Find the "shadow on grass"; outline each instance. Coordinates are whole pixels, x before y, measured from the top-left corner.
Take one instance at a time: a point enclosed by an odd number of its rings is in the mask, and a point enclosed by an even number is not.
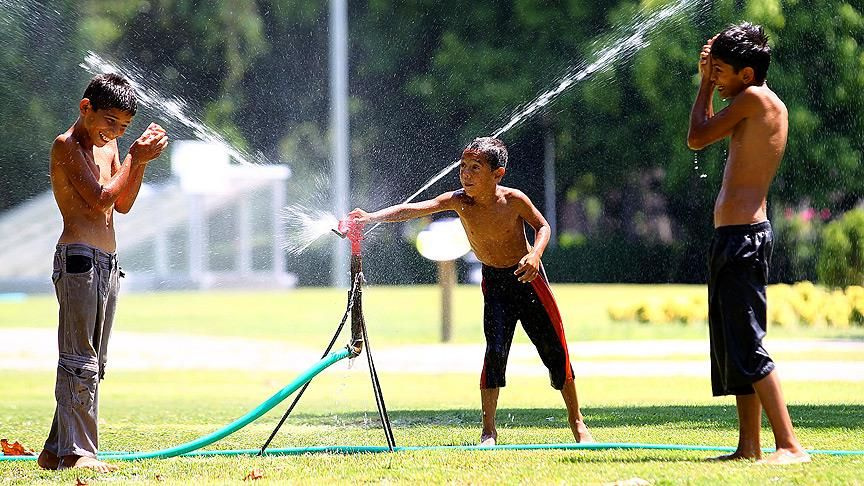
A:
[[[681,462],[694,463],[704,462],[707,464],[713,464],[706,459],[722,454],[720,452],[712,451],[671,451],[664,454],[642,450],[637,451],[638,455],[634,455],[629,457],[617,457],[610,459],[609,454],[598,454],[598,452],[616,452],[614,451],[605,451],[587,450],[585,451],[568,451],[572,453],[565,457],[559,459],[560,462],[574,464],[596,463],[611,464],[636,464],[662,462],[663,463],[672,463]]]
[[[672,405],[665,406],[609,407],[594,407],[582,409],[586,422],[591,428],[634,427],[660,425],[692,430],[725,428],[738,430],[737,415],[733,405]],[[859,420],[864,414],[864,405],[832,405],[793,405],[789,406],[796,428],[831,428],[864,429],[864,421]],[[413,410],[389,410],[391,422],[395,427],[466,426],[479,425],[481,412],[477,409]],[[497,419],[500,425],[509,428],[559,428],[566,425],[565,408],[524,409],[503,408],[498,410]],[[381,424],[374,410],[367,411],[338,414],[339,425],[356,425]],[[296,423],[320,425],[331,425],[334,419],[332,415],[297,414],[291,418]]]
[[[864,335],[860,334],[851,334],[841,333],[827,339],[837,340],[858,341],[864,342]]]

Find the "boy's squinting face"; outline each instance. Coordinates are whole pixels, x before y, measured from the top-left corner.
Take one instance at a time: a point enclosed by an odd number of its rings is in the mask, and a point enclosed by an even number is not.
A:
[[[482,154],[470,153],[464,153],[460,163],[460,168],[459,177],[466,194],[473,197],[484,192],[493,191],[500,179],[497,170],[492,170],[490,165]]]
[[[752,80],[752,68],[744,68],[736,73],[734,67],[717,58],[712,56],[712,70],[711,79],[715,86],[719,95],[724,99],[726,99],[734,97],[746,88]]]
[[[113,140],[123,135],[133,119],[133,115],[117,108],[111,108],[94,110],[92,105],[86,99],[82,101],[81,111],[84,119],[85,126],[91,138],[93,145],[100,147],[104,146]]]

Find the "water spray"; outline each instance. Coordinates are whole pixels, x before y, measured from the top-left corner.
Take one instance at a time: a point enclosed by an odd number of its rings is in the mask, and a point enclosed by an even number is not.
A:
[[[570,69],[555,82],[554,86],[536,97],[533,101],[519,107],[507,123],[489,135],[494,138],[499,138],[505,133],[545,109],[576,84],[594,75],[610,69],[615,63],[633,58],[636,53],[651,44],[651,36],[667,28],[671,20],[675,20],[684,12],[704,3],[706,0],[677,0],[653,12],[646,9],[641,10],[632,21],[634,31],[621,31],[608,42],[594,42],[593,61],[580,64]],[[457,159],[442,169],[402,202],[402,204],[410,202],[460,165],[461,159]],[[382,223],[377,223],[366,232],[370,233]]]

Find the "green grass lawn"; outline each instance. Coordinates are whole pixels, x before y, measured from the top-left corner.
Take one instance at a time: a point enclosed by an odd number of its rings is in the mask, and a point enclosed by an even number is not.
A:
[[[125,331],[160,332],[280,339],[318,347],[327,343],[345,309],[347,291],[327,288],[303,288],[285,292],[181,292],[124,294],[119,304],[116,329]],[[610,322],[606,309],[613,303],[638,302],[647,295],[661,299],[677,295],[688,296],[706,293],[704,286],[696,285],[554,285],[553,289],[564,320],[568,339],[572,341],[607,339],[708,339],[705,324],[647,324]],[[391,287],[369,287],[365,288],[363,297],[364,311],[373,344],[415,344],[439,342],[440,337],[440,290],[433,286]],[[0,301],[0,327],[32,327],[55,328],[57,305],[53,295],[36,295],[19,302]],[[482,343],[482,298],[479,286],[463,285],[454,292],[453,341],[457,343]],[[834,337],[864,339],[864,328],[838,329],[783,328],[775,327],[770,330],[770,337]]]
[[[312,484],[368,482],[431,483],[552,483],[595,484],[637,477],[659,484],[682,483],[710,484],[825,483],[847,484],[864,481],[864,456],[816,456],[810,465],[774,468],[753,463],[719,464],[703,462],[712,452],[634,451],[430,451],[348,455],[317,454],[283,457],[206,457],[120,462],[121,471],[101,477],[87,472],[52,472],[39,470],[33,462],[0,463],[0,476],[5,484],[71,483],[79,476],[91,483],[154,482],[157,476],[169,482],[238,482],[255,467],[264,471],[265,479]],[[170,447],[208,433],[241,416],[294,377],[276,373],[232,372],[158,372],[113,372],[103,384],[101,400],[101,449],[139,451]],[[732,398],[711,399],[707,379],[620,378],[611,380],[594,378],[581,380],[577,385],[586,419],[598,441],[712,445],[735,445],[736,417]],[[479,435],[479,399],[475,375],[382,375],[381,380],[398,445],[455,445],[475,443]],[[271,447],[314,445],[385,445],[367,376],[360,370],[348,370],[344,362],[336,364],[315,381]],[[817,449],[864,449],[864,383],[790,382],[785,388],[799,435],[805,447]],[[499,437],[501,444],[572,442],[559,394],[547,386],[545,379],[513,377],[500,396]],[[52,415],[53,374],[38,372],[7,373],[0,382],[2,435],[39,450]],[[260,448],[284,410],[286,403],[237,433],[212,445],[211,449]],[[773,445],[769,429],[763,429],[763,446]]]
[[[76,476],[92,483],[238,483],[253,469],[263,469],[265,482],[317,484],[371,482],[381,483],[598,484],[639,477],[656,484],[763,484],[864,483],[864,456],[816,456],[813,464],[781,468],[748,463],[720,464],[702,461],[713,453],[676,451],[433,451],[346,455],[319,454],[285,457],[193,457],[123,463],[120,472],[103,476],[82,472],[41,471],[31,462],[0,462],[0,482],[13,484],[74,483]],[[216,430],[249,411],[297,376],[292,373],[241,371],[110,371],[101,391],[101,450],[145,451],[173,446]],[[128,331],[277,339],[318,348],[326,345],[344,310],[346,291],[327,289],[302,289],[286,292],[182,292],[123,295],[116,329]],[[587,422],[598,441],[731,446],[737,442],[737,423],[733,398],[711,399],[708,378],[585,378],[576,383]],[[398,445],[469,445],[479,438],[479,394],[476,374],[404,374],[381,370],[381,381]],[[315,445],[385,445],[367,374],[342,362],[328,369],[315,381],[271,447]],[[703,286],[561,285],[554,287],[571,342],[606,339],[708,339],[705,325],[648,325],[610,322],[605,310],[610,303],[642,299],[648,292],[659,298],[705,292]],[[789,382],[783,385],[800,438],[811,449],[864,449],[864,382]],[[439,337],[439,295],[436,287],[368,287],[364,293],[364,309],[373,345],[436,343]],[[499,442],[505,444],[572,442],[561,399],[543,377],[512,376],[499,401]],[[0,370],[0,435],[40,450],[53,412],[53,372]],[[21,302],[0,301],[0,328],[56,327],[56,301],[47,296],[30,296]],[[455,293],[454,334],[456,343],[482,343],[482,300],[477,286],[460,286]],[[211,450],[259,448],[287,406],[286,402],[246,428],[211,446]],[[864,328],[850,330],[779,328],[770,330],[771,337],[864,339]],[[811,352],[778,354],[777,359],[864,361],[860,352]],[[639,360],[706,360],[705,355],[680,355]],[[767,424],[761,440],[766,448],[774,445]],[[624,356],[596,356],[594,361],[632,359]],[[522,332],[517,332],[517,341],[527,341]]]

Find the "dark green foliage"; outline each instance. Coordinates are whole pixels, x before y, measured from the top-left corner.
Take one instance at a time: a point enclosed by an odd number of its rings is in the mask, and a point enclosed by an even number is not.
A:
[[[689,111],[697,89],[696,64],[701,44],[727,24],[746,19],[766,26],[774,53],[767,81],[786,103],[790,114],[790,136],[786,154],[769,196],[771,206],[798,207],[801,200],[837,215],[855,206],[864,191],[862,155],[864,67],[864,20],[860,4],[846,0],[779,1],[775,0],[694,1],[694,9],[648,38],[652,44],[628,59],[575,85],[545,109],[503,135],[513,161],[503,184],[523,189],[543,211],[543,133],[551,130],[556,144],[558,230],[585,235],[585,245],[546,253],[547,262],[560,281],[700,281],[704,273],[704,256],[711,233],[711,213],[725,161],[725,141],[694,155],[685,144]],[[292,166],[291,199],[304,199],[303,190],[329,169],[328,2],[268,0],[250,2],[175,0],[119,2],[57,0],[48,8],[37,0],[3,3],[0,12],[0,116],[4,136],[0,141],[0,211],[48,189],[47,158],[51,140],[75,121],[77,101],[90,75],[78,67],[87,50],[136,66],[165,95],[186,99],[189,113],[199,116],[238,147],[263,152],[271,161]],[[659,8],[669,2],[622,0],[607,2],[580,0],[490,2],[366,0],[349,2],[352,194],[350,204],[371,209],[400,202],[456,158],[469,139],[493,133],[536,96],[554,86],[561,76],[596,59],[596,49],[628,28],[641,7]],[[402,255],[390,267],[404,266],[402,273],[381,269],[382,282],[427,281],[431,265],[408,261],[414,250],[403,238],[381,238],[374,243],[382,255]],[[142,110],[121,146],[152,119],[165,124],[177,140],[190,134],[152,111]],[[429,197],[458,186],[452,173],[420,197]],[[166,156],[147,173],[150,182],[167,177]],[[812,267],[798,266],[793,278],[814,278]],[[327,276],[301,274],[301,282],[328,282]],[[591,265],[574,265],[572,258],[587,258]],[[788,267],[795,257],[777,259]],[[777,253],[797,250],[780,246]]]
[[[608,282],[631,283],[676,282],[689,277],[688,282],[703,282],[707,274],[704,256],[700,253],[693,263],[695,267],[681,268],[691,262],[680,258],[681,250],[678,246],[644,242],[621,234],[600,238],[593,238],[569,247],[560,247],[548,250],[545,255],[546,267],[549,278],[555,282],[576,282],[595,283]]]
[[[845,287],[851,285],[864,285],[864,209],[856,209],[846,213],[843,217],[826,225],[822,238],[822,246],[818,261],[818,274],[820,283],[835,287]]]

